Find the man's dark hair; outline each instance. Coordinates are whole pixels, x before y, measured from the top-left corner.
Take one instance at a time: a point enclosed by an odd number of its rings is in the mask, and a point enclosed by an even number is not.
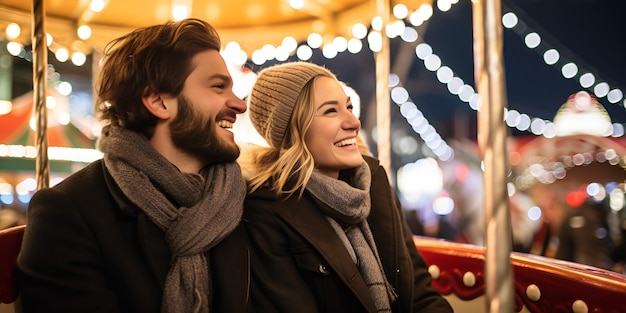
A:
[[[153,134],[157,119],[142,105],[142,97],[152,92],[166,93],[177,97],[182,91],[185,80],[192,71],[191,59],[198,53],[209,50],[220,50],[221,44],[217,31],[207,22],[197,19],[186,19],[179,22],[169,22],[164,24],[140,28],[112,41],[105,47],[103,63],[95,87],[97,95],[95,110],[99,115],[100,120],[141,133],[150,138]]]

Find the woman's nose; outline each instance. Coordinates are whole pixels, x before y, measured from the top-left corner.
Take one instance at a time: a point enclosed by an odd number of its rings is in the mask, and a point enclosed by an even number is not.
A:
[[[356,129],[356,130],[360,129],[361,123],[359,119],[350,111],[346,111],[344,115],[344,122],[343,124],[346,129]]]

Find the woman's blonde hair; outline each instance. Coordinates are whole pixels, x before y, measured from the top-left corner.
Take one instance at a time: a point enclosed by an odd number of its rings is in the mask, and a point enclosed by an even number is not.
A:
[[[285,138],[280,146],[260,147],[251,152],[252,163],[255,173],[248,181],[251,192],[264,185],[268,185],[278,195],[291,196],[298,191],[300,197],[315,167],[314,159],[305,143],[305,135],[309,128],[315,115],[315,101],[313,93],[313,88],[315,80],[320,77],[328,77],[336,79],[334,76],[321,74],[316,76],[305,84],[296,100]]]

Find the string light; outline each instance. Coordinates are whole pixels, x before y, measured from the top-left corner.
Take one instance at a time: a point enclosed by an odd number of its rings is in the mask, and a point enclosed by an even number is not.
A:
[[[568,53],[568,51],[559,52],[559,50],[542,38],[538,33],[534,31],[513,12],[509,9],[505,7],[508,12],[502,15],[502,23],[505,28],[513,30],[515,33],[524,38],[526,44],[529,49],[537,50],[542,49],[536,53],[542,55],[546,64],[554,67],[558,67],[560,62],[562,64],[561,68],[561,72],[564,78],[568,79],[572,79],[579,75],[579,82],[580,86],[590,91],[598,98],[604,98],[611,92],[611,99],[606,98],[610,103],[616,104],[623,100],[623,107],[626,107],[626,100],[621,89],[616,87],[612,89],[607,82],[595,79],[599,76],[583,69],[590,66],[581,66],[567,59],[562,53]]]
[[[401,114],[411,126],[415,133],[417,133],[431,151],[442,161],[451,161],[454,157],[454,151],[438,133],[411,99],[407,90],[400,85],[399,78],[394,74],[390,74],[390,82],[397,82],[397,86],[391,86],[391,99],[398,105]]]
[[[10,39],[15,39],[19,37],[21,32],[21,29],[19,25],[15,23],[11,23],[7,25],[6,30],[7,37]]]

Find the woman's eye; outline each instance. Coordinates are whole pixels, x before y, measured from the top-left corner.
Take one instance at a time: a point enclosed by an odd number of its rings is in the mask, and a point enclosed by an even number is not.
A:
[[[351,104],[347,106],[347,108],[349,111],[353,111],[354,106]]]

